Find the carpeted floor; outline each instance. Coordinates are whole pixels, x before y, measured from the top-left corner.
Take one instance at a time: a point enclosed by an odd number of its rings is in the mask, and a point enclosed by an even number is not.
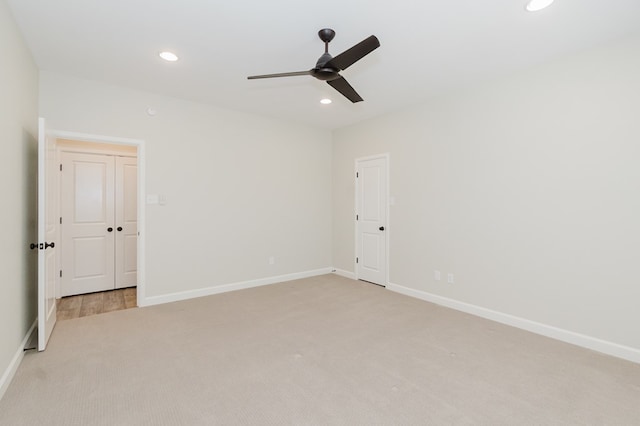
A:
[[[28,353],[0,404],[0,425],[232,425],[563,425],[567,424],[640,425],[640,365],[604,355],[387,291],[383,288],[330,275],[151,307],[126,310],[60,322],[55,328],[48,349],[42,353]]]

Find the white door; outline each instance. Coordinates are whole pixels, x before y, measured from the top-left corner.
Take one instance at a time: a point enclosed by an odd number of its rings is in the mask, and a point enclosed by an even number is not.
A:
[[[356,254],[357,258],[356,269],[357,278],[363,280],[382,285],[387,285],[386,269],[387,265],[387,245],[386,241],[387,229],[387,169],[388,157],[384,156],[356,161],[356,171],[357,190],[356,199],[356,237],[357,243]]]
[[[56,251],[56,200],[55,185],[50,185],[51,182],[55,182],[56,159],[55,154],[55,139],[47,137],[44,118],[39,118],[38,148],[38,278],[38,350],[43,351],[46,347],[48,341],[56,322],[55,275],[57,267]]]
[[[137,159],[132,157],[116,157],[115,166],[116,183],[115,188],[115,221],[116,227],[115,258],[115,288],[122,288],[136,286],[137,282]]]
[[[60,288],[62,296],[100,291],[110,290],[114,288],[114,241],[115,237],[114,196],[114,156],[63,152],[61,156],[62,161],[61,194],[62,240],[62,275]]]

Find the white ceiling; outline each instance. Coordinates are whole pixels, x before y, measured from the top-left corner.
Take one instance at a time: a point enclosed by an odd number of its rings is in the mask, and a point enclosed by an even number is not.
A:
[[[587,48],[640,30],[640,0],[558,0],[548,9],[534,13],[524,12],[525,0],[325,0],[319,1],[273,0],[218,1],[212,0],[7,0],[40,69],[96,80],[331,129],[341,127],[424,101],[443,92],[497,78],[571,52]],[[337,33],[329,52],[336,55],[372,34],[379,38],[382,46],[342,73],[365,101],[353,105],[325,83],[308,76],[263,80],[246,80],[248,75],[307,70],[313,67],[324,49],[316,31],[325,27],[333,28]],[[156,56],[160,50],[172,50],[182,58],[177,63],[166,63]],[[319,100],[327,95],[335,101],[329,106],[319,105]]]

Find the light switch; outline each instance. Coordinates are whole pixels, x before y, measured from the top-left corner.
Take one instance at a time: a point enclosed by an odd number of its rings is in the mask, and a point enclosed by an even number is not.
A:
[[[159,195],[155,194],[148,194],[146,197],[146,204],[149,205],[159,204],[160,200]]]

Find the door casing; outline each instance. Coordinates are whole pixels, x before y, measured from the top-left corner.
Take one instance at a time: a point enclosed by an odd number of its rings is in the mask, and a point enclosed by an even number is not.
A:
[[[146,199],[146,182],[145,178],[146,172],[146,162],[145,141],[140,139],[133,139],[81,133],[55,130],[52,130],[47,132],[52,138],[96,144],[96,152],[101,152],[101,144],[132,146],[136,148],[138,165],[137,174],[137,204],[138,208],[137,213],[138,232],[137,247],[137,300],[138,306],[144,306],[145,302],[146,286],[145,287],[146,277],[145,235]],[[59,280],[57,285],[59,297]],[[59,180],[53,184],[59,185]]]

